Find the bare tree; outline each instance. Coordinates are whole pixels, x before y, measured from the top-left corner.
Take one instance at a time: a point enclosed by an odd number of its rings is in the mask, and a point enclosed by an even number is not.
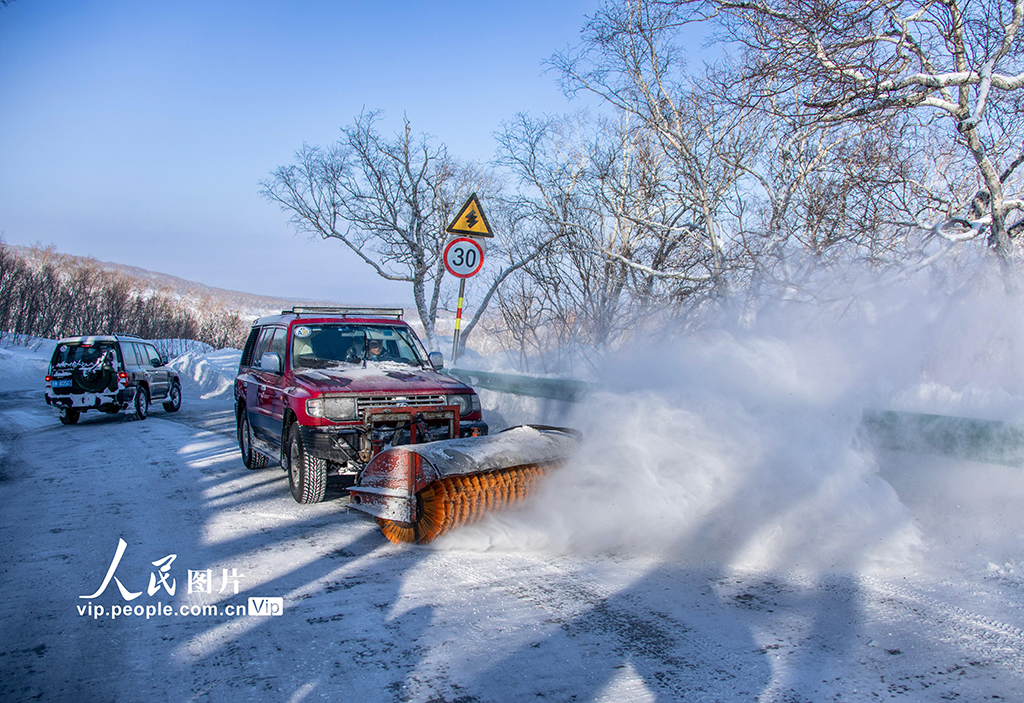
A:
[[[403,130],[390,140],[377,131],[380,112],[364,112],[350,125],[342,129],[342,140],[329,147],[304,146],[296,153],[296,164],[275,169],[269,179],[261,182],[261,194],[292,214],[291,221],[298,231],[340,241],[385,279],[412,283],[414,301],[431,348],[438,348],[435,324],[441,292],[443,265],[441,257],[447,219],[457,206],[456,200],[471,182],[476,188],[482,175],[450,158],[446,148],[423,135],[415,135],[406,117]]]
[[[550,63],[562,73],[564,87],[569,94],[584,91],[600,97],[629,121],[632,132],[644,130],[664,160],[659,166],[664,184],[674,183],[674,202],[669,207],[686,216],[673,220],[667,217],[657,224],[667,242],[675,238],[679,249],[705,248],[708,253],[711,279],[721,293],[727,285],[728,250],[734,229],[727,204],[734,197],[740,180],[746,175],[746,165],[756,158],[760,140],[748,124],[755,112],[750,108],[726,103],[697,84],[687,69],[686,58],[678,44],[679,26],[673,10],[655,3],[630,0],[606,5],[586,25],[581,46],[574,51],[555,54]],[[687,279],[693,275],[691,271],[646,266],[621,256],[617,259],[652,277]]]
[[[262,194],[292,214],[292,222],[298,231],[340,241],[385,279],[412,283],[414,301],[431,349],[439,349],[436,322],[444,284],[443,250],[448,238],[445,228],[469,192],[480,192],[482,197],[499,192],[497,180],[476,165],[460,163],[449,155],[445,146],[424,135],[414,135],[407,117],[402,131],[391,140],[378,133],[379,112],[363,112],[353,124],[342,129],[343,139],[328,148],[304,146],[296,155],[297,164],[274,169],[270,179],[261,182]],[[477,312],[462,332],[463,347],[503,280],[539,254],[548,241],[522,238],[509,241],[505,245],[497,241],[489,245],[487,262],[488,282],[480,294]]]
[[[751,93],[748,104],[771,110],[776,115],[800,113],[819,124],[882,123],[897,114],[920,114],[920,127],[944,136],[972,159],[977,182],[965,216],[990,233],[989,244],[1005,268],[1011,252],[1011,238],[1024,224],[1007,225],[1008,213],[1024,208],[1018,169],[1024,160],[1021,102],[1024,98],[1024,43],[1020,39],[1024,0],[885,2],[827,0],[814,3],[793,3],[780,0],[651,0],[672,24],[710,20],[725,39],[742,48],[739,77],[749,86],[761,86]],[[813,86],[813,97],[801,95],[800,86]]]
[[[922,255],[913,248],[911,233],[918,229],[928,203],[914,183],[921,178],[921,162],[904,139],[891,140],[890,132],[866,125],[807,125],[779,116],[758,121],[762,142],[762,156],[747,169],[754,186],[731,202],[737,222],[733,275],[737,291],[753,299],[763,293],[799,296],[805,285],[815,279],[822,269],[834,269],[836,265],[853,263],[876,270],[902,267]],[[898,120],[893,119],[888,126],[899,132]]]
[[[621,321],[628,267],[606,260],[601,251],[606,246],[615,246],[615,226],[595,198],[593,153],[593,138],[584,119],[553,118],[535,119],[521,114],[507,124],[497,138],[500,144],[498,162],[518,180],[517,194],[507,201],[508,211],[514,214],[510,226],[520,231],[532,231],[552,242],[542,254],[523,267],[521,277],[511,289],[499,291],[500,305],[506,326],[525,364],[524,349],[535,346],[545,370],[555,370],[572,361],[571,348],[603,347],[613,338],[613,326]]]
[[[678,197],[686,182],[649,130],[631,128],[628,114],[617,120],[592,120],[582,114],[570,117],[536,119],[522,114],[506,124],[499,136],[499,164],[518,179],[517,195],[510,207],[520,218],[520,226],[550,233],[554,240],[544,253],[524,267],[514,286],[500,292],[504,329],[523,358],[526,348],[538,352],[545,370],[566,370],[562,367],[614,347],[626,335],[644,326],[653,306],[697,300],[716,291],[716,274],[723,260],[715,255],[698,223],[702,217],[691,199]]]

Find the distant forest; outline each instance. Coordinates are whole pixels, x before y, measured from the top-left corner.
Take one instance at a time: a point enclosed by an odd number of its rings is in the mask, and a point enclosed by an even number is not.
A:
[[[239,311],[227,309],[214,301],[183,297],[170,290],[155,290],[151,284],[123,273],[105,270],[95,261],[62,255],[52,250],[32,250],[32,256],[27,256],[0,241],[0,332],[51,338],[85,334],[129,334],[148,339],[193,339],[219,349],[228,347],[241,348],[250,326]]]

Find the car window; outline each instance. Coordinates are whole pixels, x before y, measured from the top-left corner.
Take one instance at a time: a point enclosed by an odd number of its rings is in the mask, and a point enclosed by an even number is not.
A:
[[[287,331],[282,328],[273,328],[275,329],[273,337],[269,347],[269,353],[277,353],[283,363],[285,356]]]
[[[253,358],[253,364],[259,366],[263,354],[268,352],[269,347],[275,328],[271,327],[264,327],[254,349]]]
[[[160,366],[160,356],[155,347],[150,344],[141,345],[143,351],[148,360],[149,365],[156,366]]]
[[[408,329],[390,325],[366,325],[311,324],[292,326],[292,366],[296,368],[321,368],[348,363],[360,363],[364,360],[387,361],[417,366],[422,365],[422,360],[408,336]],[[372,341],[379,343],[380,354],[373,356],[369,355]]]
[[[90,344],[81,342],[60,344],[54,351],[53,364],[71,363],[82,364],[94,364],[104,353],[114,350],[114,342],[108,341],[102,341]]]
[[[267,348],[253,359],[258,366],[260,359],[264,353],[272,353],[277,354],[283,365],[285,355],[287,331],[283,328],[269,327],[264,330],[264,334],[257,345],[257,349],[264,349],[264,343],[268,344]]]
[[[252,365],[253,361],[254,350],[262,328],[254,327],[250,332],[245,344],[240,361],[240,368]]]
[[[121,342],[120,345],[122,354],[122,358],[125,365],[137,365],[138,363],[134,345],[129,342]]]
[[[380,360],[393,361],[414,365],[422,365],[422,358],[411,341],[411,332],[405,328],[389,326],[367,327],[366,332],[367,345],[379,341],[381,352]],[[369,358],[370,349],[367,353]]]
[[[146,361],[144,352],[140,344],[136,343],[132,344],[135,356],[135,364],[140,365],[146,365]]]

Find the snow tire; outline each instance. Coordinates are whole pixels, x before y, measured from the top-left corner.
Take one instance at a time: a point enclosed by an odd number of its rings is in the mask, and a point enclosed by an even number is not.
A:
[[[181,403],[181,390],[179,382],[176,379],[172,384],[168,394],[167,400],[164,401],[162,405],[166,412],[176,412],[180,409]]]
[[[62,408],[59,413],[59,418],[62,424],[67,425],[73,425],[77,423],[80,417],[80,412],[78,409],[70,408]]]
[[[143,420],[148,417],[149,407],[149,395],[147,390],[142,386],[138,386],[131,404],[131,408],[126,414],[127,420]]]
[[[244,466],[251,470],[261,469],[266,467],[269,462],[268,458],[253,448],[251,427],[246,414],[246,410],[242,407],[237,424],[237,434],[239,447]]]
[[[298,423],[290,427],[287,444],[283,453],[289,480],[289,484],[292,495],[296,502],[304,504],[321,502],[324,498],[326,489],[327,463],[325,459],[309,455],[304,449]]]

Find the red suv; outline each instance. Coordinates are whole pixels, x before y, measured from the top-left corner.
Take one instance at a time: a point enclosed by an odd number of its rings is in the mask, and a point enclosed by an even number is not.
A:
[[[242,353],[239,370],[234,386],[238,441],[245,467],[259,469],[279,457],[282,468],[288,473],[292,496],[302,504],[322,501],[328,472],[356,475],[375,454],[389,446],[487,434],[478,397],[468,385],[439,372],[444,362],[439,351],[427,354],[411,328],[402,319],[402,309],[330,308],[299,307],[255,321]]]

